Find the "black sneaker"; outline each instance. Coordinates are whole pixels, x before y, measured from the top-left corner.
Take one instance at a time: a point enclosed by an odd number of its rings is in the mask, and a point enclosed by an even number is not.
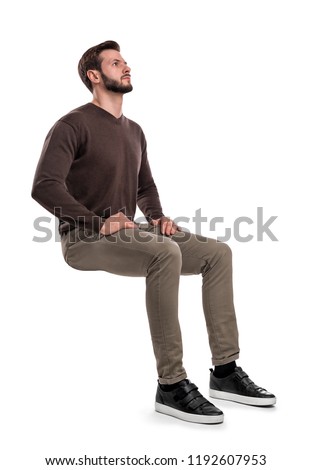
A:
[[[263,388],[256,385],[242,369],[241,367],[236,367],[234,372],[225,378],[218,378],[214,376],[212,368],[211,370],[210,379],[210,386],[209,395],[214,398],[227,400],[250,405],[263,406],[274,405],[276,402],[276,397]]]
[[[198,390],[198,387],[187,379],[183,379],[176,388],[170,391],[165,391],[158,385],[156,396],[155,409],[157,411],[183,420],[196,423],[209,424],[222,423],[224,418],[223,412],[206,400]]]

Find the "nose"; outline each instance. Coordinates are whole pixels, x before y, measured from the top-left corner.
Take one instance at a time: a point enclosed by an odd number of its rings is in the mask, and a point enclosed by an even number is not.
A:
[[[125,64],[124,67],[123,72],[124,74],[129,73],[131,72],[131,68],[127,65],[129,64]]]

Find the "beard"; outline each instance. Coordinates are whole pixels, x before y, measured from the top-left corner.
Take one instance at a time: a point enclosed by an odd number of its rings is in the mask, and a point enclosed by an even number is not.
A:
[[[101,73],[101,77],[105,86],[107,90],[117,93],[121,93],[124,94],[132,91],[133,87],[130,83],[126,85],[124,85],[120,83],[116,80],[111,79],[108,77],[102,72]]]

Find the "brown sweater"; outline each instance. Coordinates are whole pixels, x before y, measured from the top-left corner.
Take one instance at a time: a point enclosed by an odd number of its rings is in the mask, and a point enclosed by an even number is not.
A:
[[[80,226],[92,231],[99,232],[104,220],[111,215],[121,211],[130,218],[134,218],[137,204],[147,218],[157,219],[163,215],[158,193],[148,163],[145,137],[140,126],[122,115],[119,119],[91,102],[74,110],[56,122],[48,134],[45,141],[34,179],[32,197],[60,220],[60,233],[64,232],[71,228]]]

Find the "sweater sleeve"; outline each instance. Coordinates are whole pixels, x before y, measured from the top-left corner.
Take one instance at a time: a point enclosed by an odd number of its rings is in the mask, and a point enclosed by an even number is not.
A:
[[[69,192],[66,185],[66,179],[73,161],[77,154],[79,147],[77,132],[71,125],[63,121],[58,121],[53,127],[47,135],[37,167],[34,179],[31,195],[37,202],[67,225],[74,227],[80,225],[88,229],[98,232],[103,224],[103,220],[93,212],[89,210],[75,199]]]
[[[147,219],[157,219],[164,215],[162,211],[162,207],[160,201],[158,191],[153,179],[149,163],[147,156],[147,146],[145,137],[142,134],[142,160],[140,169],[139,174],[138,185],[137,202],[138,206],[143,213]]]

